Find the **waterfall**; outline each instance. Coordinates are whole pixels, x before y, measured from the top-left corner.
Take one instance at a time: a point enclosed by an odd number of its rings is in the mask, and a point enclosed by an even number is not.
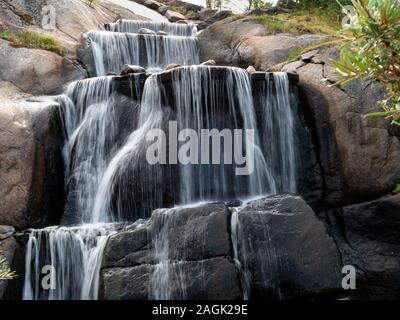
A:
[[[139,33],[140,29],[144,29],[143,28],[151,30],[155,32],[161,31],[165,32],[169,35],[184,36],[195,36],[197,32],[197,28],[196,25],[192,25],[179,23],[157,22],[149,21],[141,21],[120,19],[116,22],[108,24],[108,31],[118,32]]]
[[[169,238],[175,224],[174,214],[176,209],[172,208],[173,209],[160,209],[155,211],[151,219],[156,222],[153,230],[149,230],[154,240],[154,257],[155,265],[150,277],[149,292],[149,299],[160,300],[183,300],[186,298],[185,275],[182,269],[182,262],[174,259],[170,255],[170,248]],[[185,257],[181,257],[182,261]]]
[[[64,106],[62,116],[66,142],[63,151],[66,170],[67,184],[72,184],[78,187],[74,190],[70,190],[69,197],[74,198],[75,206],[75,211],[80,213],[80,221],[73,221],[77,223],[92,223],[91,214],[94,199],[98,186],[99,180],[107,165],[107,159],[115,142],[116,127],[116,119],[113,104],[115,90],[111,77],[100,77],[97,78],[74,82],[68,87],[66,94],[63,98]]]
[[[296,132],[295,128],[298,121],[295,108],[296,104],[292,102],[287,73],[277,72],[271,77],[267,74],[266,79],[261,88],[262,94],[258,95],[261,108],[260,117],[262,140],[264,141],[263,150],[269,166],[273,172],[277,185],[277,192],[282,193],[286,192],[295,193],[297,188],[296,184],[297,160],[295,138]]]
[[[122,69],[124,64],[139,65],[147,69],[148,72],[155,72],[163,70],[167,65],[173,63],[183,65],[199,64],[198,41],[196,37],[173,36],[168,36],[145,34],[124,33],[104,31],[93,31],[88,33],[92,49],[97,76],[105,75],[108,73],[119,73]]]
[[[235,265],[237,269],[240,276],[241,285],[243,294],[243,300],[250,300],[251,284],[251,276],[249,271],[246,265],[246,261],[241,262],[242,259],[239,255],[239,243],[242,243],[241,233],[238,214],[238,208],[230,208],[232,212],[231,217],[231,238],[232,242],[234,259]]]
[[[44,229],[31,231],[27,245],[26,252],[25,271],[26,269],[23,297],[24,300],[92,300],[97,299],[98,295],[99,277],[99,271],[101,264],[102,253],[108,236],[113,232],[113,226],[107,225],[83,225],[78,227],[68,228],[49,227]],[[48,275],[48,280],[43,276]],[[46,270],[46,266],[51,268]]]
[[[238,68],[224,68],[204,66],[180,67],[169,72],[172,79],[163,84],[162,79],[165,74],[153,74],[146,82],[141,103],[138,129],[132,133],[125,144],[111,161],[101,181],[95,201],[93,215],[102,214],[118,220],[145,218],[156,208],[177,204],[186,204],[200,201],[245,198],[275,193],[275,181],[269,170],[267,163],[262,153],[252,100],[249,76],[247,72]],[[165,132],[171,131],[171,121],[176,121],[178,131],[190,128],[197,132],[201,143],[206,142],[211,148],[212,136],[201,137],[203,129],[241,128],[245,130],[253,129],[255,133],[254,142],[246,142],[245,138],[240,136],[240,142],[234,147],[232,139],[228,142],[224,139],[219,157],[220,164],[213,164],[210,158],[207,164],[194,163],[171,165],[149,165],[144,157],[150,144],[147,140],[147,135],[151,129],[158,129]],[[254,163],[254,170],[249,176],[239,176],[235,174],[235,166],[224,163],[224,149],[240,147],[239,153],[246,152],[249,156],[248,160]],[[160,185],[172,186],[180,192],[168,195],[169,188],[160,188]],[[197,160],[203,157],[206,150],[199,150],[195,156]],[[136,176],[134,185],[126,176]],[[104,217],[98,217],[96,221],[104,221]]]
[[[92,31],[88,33],[98,77],[71,83],[60,99],[60,115],[65,136],[64,155],[67,199],[61,226],[30,231],[26,254],[24,299],[97,299],[102,253],[108,237],[120,227],[116,223],[130,223],[142,218],[148,219],[153,211],[157,218],[157,228],[151,231],[155,245],[155,269],[151,276],[149,298],[160,299],[185,298],[185,283],[179,259],[170,257],[169,236],[174,229],[174,209],[158,209],[209,201],[245,200],[264,195],[296,191],[296,108],[287,75],[283,73],[268,74],[256,84],[252,76],[243,69],[231,67],[199,66],[199,51],[195,27],[186,25],[122,20],[109,24],[109,31]],[[250,297],[251,283],[245,259],[247,249],[241,236],[240,213],[234,210],[231,219],[232,239],[235,264],[239,271],[245,299]],[[109,73],[120,73],[124,64],[141,65],[154,74],[141,75],[148,78],[142,88],[137,74],[124,77],[105,76]],[[50,278],[55,288],[48,290],[43,288],[43,281],[48,280],[42,272],[47,265],[55,268]],[[137,34],[141,28],[167,32],[169,35]],[[150,163],[148,158],[149,150],[154,150],[160,162]],[[199,146],[188,153],[187,144],[196,138]],[[170,63],[188,65],[161,72]],[[130,94],[122,94],[120,89],[128,83]],[[249,174],[237,174],[245,170],[249,164]],[[169,161],[163,159],[162,150]],[[180,161],[179,155],[183,156],[185,162]]]
[[[63,223],[78,225],[71,227],[51,227],[30,231],[26,252],[25,276],[23,298],[28,299],[64,300],[69,299],[97,299],[99,278],[102,254],[108,236],[115,232],[115,226],[111,224],[100,224],[92,215],[94,201],[100,180],[107,166],[114,149],[118,146],[118,139],[121,129],[117,129],[118,117],[117,106],[120,112],[124,106],[124,100],[118,95],[113,77],[100,77],[71,83],[64,94],[59,99],[62,106],[60,110],[65,138],[63,153],[65,166],[66,186],[68,197],[63,219]],[[44,291],[42,283],[43,279],[42,269],[47,266],[52,266],[51,275],[55,287]],[[132,90],[136,91],[137,97],[140,90],[138,83],[134,82]],[[126,107],[131,108],[132,104],[125,101]]]

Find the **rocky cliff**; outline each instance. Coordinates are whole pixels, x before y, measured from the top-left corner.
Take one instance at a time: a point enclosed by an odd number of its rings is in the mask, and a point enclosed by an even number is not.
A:
[[[297,87],[303,128],[298,138],[303,155],[301,169],[305,175],[302,194],[312,208],[298,196],[282,195],[261,199],[242,206],[212,203],[193,208],[155,210],[147,225],[138,224],[111,237],[106,246],[102,270],[101,296],[105,299],[143,299],[165,297],[203,299],[241,299],[247,282],[239,275],[238,268],[243,268],[254,281],[247,293],[254,298],[339,298],[343,296],[366,299],[398,298],[400,283],[400,206],[399,195],[389,195],[400,180],[400,170],[397,165],[400,154],[399,130],[384,119],[366,118],[366,113],[377,109],[377,101],[384,96],[382,89],[360,80],[341,89],[331,85],[335,82],[331,61],[338,56],[338,46],[322,45],[291,60],[293,51],[322,42],[327,36],[311,34],[296,35],[273,31],[249,18],[199,11],[195,18],[208,21],[198,36],[202,61],[213,59],[218,64],[244,67],[253,66],[260,71],[282,71],[296,73],[300,79]],[[23,274],[23,242],[20,237],[14,237],[16,231],[56,224],[60,222],[65,203],[62,155],[62,127],[57,110],[58,103],[54,98],[37,96],[62,93],[67,82],[87,77],[90,67],[82,56],[82,33],[92,29],[99,29],[118,18],[145,19],[132,12],[104,1],[100,5],[91,7],[82,1],[35,0],[31,1],[14,0],[0,3],[0,28],[15,32],[28,27],[43,34],[55,36],[63,49],[62,54],[40,49],[10,46],[10,41],[0,39],[0,254],[5,256],[19,274]],[[342,265],[354,265],[357,270],[357,290],[344,292],[340,286]],[[41,30],[41,9],[45,4],[54,6],[58,16],[55,30]],[[170,267],[168,292],[163,291],[154,284],[158,268]],[[168,261],[153,261],[158,237],[168,240]],[[168,11],[165,4],[146,1],[146,6],[161,11],[172,21],[183,18]],[[244,239],[241,260],[247,264],[239,267],[235,262],[235,239],[238,235]],[[175,230],[162,229],[164,210],[172,210]],[[242,229],[234,231],[231,220],[235,212],[240,212]],[[176,276],[186,280],[186,292],[176,285]],[[20,297],[11,291],[19,286],[14,284],[8,289],[10,297]],[[0,298],[5,290],[5,282],[0,284]]]

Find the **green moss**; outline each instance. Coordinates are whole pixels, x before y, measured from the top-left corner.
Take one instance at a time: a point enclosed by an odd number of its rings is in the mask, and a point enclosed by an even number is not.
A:
[[[399,194],[400,192],[400,183],[397,183],[395,188],[392,192],[392,194]]]
[[[188,9],[183,6],[180,5],[176,3],[173,3],[168,5],[172,10],[177,12],[183,15],[187,18],[189,19],[197,17],[196,16],[196,12],[193,11]]]
[[[301,55],[310,51],[315,50],[324,46],[338,44],[342,43],[344,41],[341,39],[337,39],[330,37],[329,38],[319,41],[313,43],[299,48],[293,49],[295,50],[290,51],[287,60],[284,62],[285,64],[298,60]]]
[[[1,31],[0,34],[0,38],[8,41],[10,38],[11,33],[8,31]]]
[[[4,39],[10,42],[10,45],[14,47],[19,47],[36,48],[51,51],[63,55],[64,53],[58,40],[54,37],[50,35],[44,35],[34,31],[28,29],[24,29],[16,33],[9,31],[4,31],[0,32],[0,38]]]

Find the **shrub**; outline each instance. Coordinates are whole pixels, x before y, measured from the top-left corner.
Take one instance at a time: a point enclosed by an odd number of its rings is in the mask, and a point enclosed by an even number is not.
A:
[[[17,276],[16,275],[14,271],[11,271],[9,267],[7,262],[4,257],[0,256],[0,280],[8,280],[13,278]]]
[[[384,110],[383,112],[370,113],[369,116],[384,116],[391,119],[393,124],[400,125],[400,11],[400,0],[353,0],[352,2],[357,11],[357,19],[351,30],[352,36],[341,48],[340,60],[334,62],[337,72],[343,77],[336,85],[340,86],[359,78],[364,78],[370,81],[376,82],[386,88],[387,94],[387,98],[379,103]]]

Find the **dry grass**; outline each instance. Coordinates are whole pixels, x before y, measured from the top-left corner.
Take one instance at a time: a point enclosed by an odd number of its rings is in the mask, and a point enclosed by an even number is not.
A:
[[[59,42],[55,37],[48,35],[43,35],[37,32],[27,29],[18,32],[2,31],[0,33],[0,38],[9,41],[11,46],[15,47],[19,47],[36,48],[51,51],[63,55],[63,50]]]
[[[332,14],[333,13],[328,14],[324,11],[319,9],[315,9],[311,10],[300,10],[290,13],[281,13],[274,15],[253,15],[252,19],[257,22],[262,24],[272,31],[287,32],[297,35],[306,33],[321,34],[332,36],[338,36],[340,31],[342,32],[340,15]]]

